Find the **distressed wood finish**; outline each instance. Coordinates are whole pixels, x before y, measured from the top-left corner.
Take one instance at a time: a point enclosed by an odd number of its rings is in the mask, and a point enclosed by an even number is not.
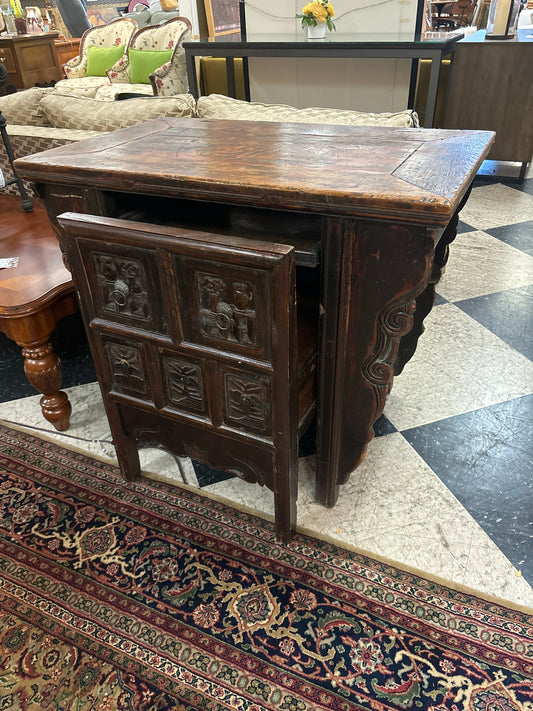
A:
[[[53,221],[69,199],[54,202],[54,193],[92,196],[99,209],[85,210],[117,217],[144,209],[145,219],[215,231],[294,244],[297,264],[313,266],[313,252],[309,247],[318,235],[321,246],[320,268],[305,270],[321,298],[317,454],[317,498],[328,507],[335,504],[339,487],[363,458],[396,370],[400,370],[413,352],[423,327],[421,315],[430,311],[436,281],[445,260],[445,250],[438,246],[443,234],[446,246],[454,239],[456,215],[493,140],[492,132],[283,124],[257,122],[157,119],[143,125],[16,161],[21,175],[38,183]],[[407,338],[414,322],[414,335]]]
[[[274,490],[276,533],[279,539],[287,543],[296,524],[298,434],[309,421],[316,399],[315,379],[318,321],[318,297],[305,313],[306,328],[297,328],[294,248],[289,246],[79,214],[66,212],[58,219],[66,234],[65,246],[69,263],[80,290],[82,308],[119,462],[128,481],[140,475],[138,444],[161,444],[177,455],[188,456]]]

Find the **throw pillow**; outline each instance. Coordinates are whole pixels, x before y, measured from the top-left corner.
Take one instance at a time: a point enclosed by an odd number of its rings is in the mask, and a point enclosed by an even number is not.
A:
[[[268,121],[281,122],[335,124],[340,125],[390,126],[403,127],[418,127],[418,116],[413,110],[407,110],[395,113],[371,113],[340,109],[320,108],[316,107],[300,109],[287,105],[264,104],[257,102],[249,102],[235,99],[221,95],[200,96],[197,103],[197,113],[200,118]]]
[[[173,50],[158,51],[138,50],[130,48],[128,52],[130,67],[130,82],[134,84],[139,83],[150,84],[150,75],[161,66],[170,60]]]
[[[40,105],[40,100],[47,95],[54,92],[54,88],[45,88],[34,87],[5,96],[0,98],[0,108],[8,124],[15,125],[20,125],[46,127],[51,125],[46,115]]]
[[[99,101],[95,99],[61,95],[48,95],[42,100],[41,105],[52,125],[57,128],[92,130],[106,132],[121,128],[137,125],[154,118],[165,117],[195,118],[195,101],[192,95],[186,94],[169,97],[157,97],[135,98],[122,101]]]
[[[88,50],[87,68],[86,71],[87,76],[106,76],[106,70],[110,69],[124,54],[125,45],[120,45],[108,48],[91,45]]]

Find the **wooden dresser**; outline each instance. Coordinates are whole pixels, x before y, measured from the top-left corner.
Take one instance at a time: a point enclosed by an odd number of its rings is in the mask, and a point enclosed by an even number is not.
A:
[[[53,41],[58,38],[58,32],[39,35],[0,35],[0,60],[4,63],[8,73],[7,83],[12,84],[18,89],[25,89],[37,85],[46,85],[58,81],[63,78]]]
[[[107,328],[112,349],[142,338],[164,351],[174,349],[190,328],[191,311],[177,324],[171,295],[177,268],[164,269],[163,237],[151,239],[134,226],[135,238],[124,238],[125,220],[145,223],[157,236],[162,228],[195,229],[294,247],[298,300],[305,291],[316,294],[319,323],[318,352],[317,499],[332,507],[342,484],[363,459],[393,379],[414,352],[456,229],[458,216],[476,172],[489,151],[494,136],[491,132],[337,126],[237,121],[163,118],[15,161],[21,177],[35,182],[66,254],[77,254],[72,266],[74,282],[81,291],[81,307],[92,339],[99,328]],[[60,228],[57,216],[67,211],[122,220],[120,230],[104,222],[106,249],[90,247],[107,258],[79,253],[76,237]],[[130,269],[144,269],[143,288],[134,294],[116,279],[117,265],[135,259]],[[130,315],[113,324],[103,294],[115,290],[114,302],[127,302]],[[105,394],[109,375],[103,364],[99,344],[92,348]],[[148,411],[145,402],[133,394],[128,401],[137,413]],[[155,425],[151,430],[152,440],[173,444]],[[152,410],[161,412],[156,395],[151,394]],[[142,245],[154,245],[149,259]],[[153,325],[140,327],[150,313]],[[257,310],[256,322],[267,317]],[[175,421],[176,437],[183,431]],[[148,358],[147,368],[158,367]]]

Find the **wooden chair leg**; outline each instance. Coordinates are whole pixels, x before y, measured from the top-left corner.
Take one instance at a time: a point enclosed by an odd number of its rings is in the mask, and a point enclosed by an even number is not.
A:
[[[65,431],[69,426],[70,416],[72,407],[66,394],[60,390],[62,378],[62,371],[61,362],[54,351],[51,342],[46,340],[38,344],[29,346],[19,343],[23,348],[22,352],[24,359],[24,371],[29,381],[43,396],[40,401],[43,416],[59,431]]]

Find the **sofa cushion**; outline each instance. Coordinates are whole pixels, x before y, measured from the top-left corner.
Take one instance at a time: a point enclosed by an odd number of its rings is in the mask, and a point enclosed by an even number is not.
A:
[[[42,100],[41,105],[52,126],[59,128],[92,130],[105,132],[139,124],[154,118],[165,116],[192,118],[195,114],[195,101],[191,94],[187,94],[171,97],[158,97],[134,98],[118,102],[105,101],[55,94],[51,94]]]
[[[42,88],[34,87],[18,92],[0,98],[0,108],[8,124],[13,125],[38,126],[49,126],[51,125],[45,113],[40,105],[40,100],[45,96],[55,90],[52,88]]]
[[[61,80],[55,84],[55,93],[85,98],[94,98],[99,87],[109,85],[110,81],[107,77],[85,76],[85,77]]]
[[[166,63],[171,59],[173,50],[156,51],[144,50],[129,48],[128,53],[130,68],[130,77],[131,83],[139,83],[150,84],[150,75],[157,69]]]
[[[88,49],[87,67],[86,72],[87,76],[107,76],[106,71],[114,65],[124,54],[125,45],[121,45],[110,47],[102,47],[91,45]]]
[[[300,109],[287,105],[266,104],[255,102],[248,102],[216,94],[201,96],[197,102],[197,114],[199,118],[246,120],[255,120],[281,122],[313,123],[355,125],[413,127],[418,127],[418,117],[415,111],[409,110],[393,113],[371,113],[346,110],[315,107]]]

